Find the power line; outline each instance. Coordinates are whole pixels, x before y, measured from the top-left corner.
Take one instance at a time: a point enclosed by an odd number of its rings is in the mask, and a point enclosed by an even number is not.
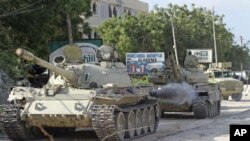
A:
[[[22,7],[13,11],[0,15],[0,18],[3,17],[14,15],[25,13],[28,13],[26,12],[24,12],[20,10],[23,10],[28,8],[42,1],[40,0],[37,1]],[[36,11],[33,9],[31,10],[29,10],[29,11]],[[18,11],[21,11],[21,12],[20,12]],[[26,10],[27,11],[28,11],[28,10]]]
[[[43,8],[43,6],[40,7],[28,10],[21,11],[17,13],[10,14],[7,16],[11,16],[25,13],[29,13],[35,11],[36,11]],[[0,16],[0,18],[1,18],[1,17]]]

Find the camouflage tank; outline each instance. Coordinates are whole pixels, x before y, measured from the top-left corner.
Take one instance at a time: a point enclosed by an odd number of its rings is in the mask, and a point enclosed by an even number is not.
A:
[[[185,67],[176,66],[175,62],[174,57],[170,51],[166,64],[165,70],[162,72],[152,73],[149,77],[150,81],[157,85],[158,85],[158,89],[151,92],[151,96],[159,98],[161,113],[164,114],[164,112],[193,112],[195,118],[203,118],[212,117],[216,116],[220,114],[220,108],[221,98],[219,89],[218,84],[214,83],[209,83],[207,75],[197,68],[196,67],[198,61],[195,57],[191,56],[186,57],[184,64]]]
[[[20,48],[16,50],[17,56],[49,69],[52,73],[48,82],[43,88],[21,87],[14,87],[11,92],[8,99],[11,104],[2,106],[4,110],[1,115],[1,125],[2,129],[11,140],[27,140],[36,137],[37,129],[39,129],[46,135],[53,134],[48,131],[59,131],[59,129],[73,129],[78,128],[89,129],[93,129],[100,140],[128,140],[149,134],[155,132],[158,125],[160,112],[159,111],[158,101],[149,97],[149,88],[145,87],[132,87],[130,78],[126,71],[124,64],[115,61],[117,56],[114,49],[112,47],[104,45],[98,49],[98,55],[101,61],[96,64],[83,64],[81,60],[82,52],[77,46],[68,46],[64,48],[64,55],[58,56],[54,58],[54,64],[51,64],[35,56],[31,53],[25,50]]]

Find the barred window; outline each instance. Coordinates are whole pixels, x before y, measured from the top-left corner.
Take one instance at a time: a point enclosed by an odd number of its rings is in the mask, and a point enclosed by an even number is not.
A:
[[[113,9],[113,14],[116,18],[117,16],[117,11],[115,6]]]
[[[109,16],[111,19],[112,15],[112,10],[110,4],[109,6]]]

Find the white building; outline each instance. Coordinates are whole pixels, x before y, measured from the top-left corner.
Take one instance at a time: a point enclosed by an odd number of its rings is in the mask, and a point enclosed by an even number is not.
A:
[[[149,9],[148,3],[143,2],[138,0],[92,0],[92,4],[91,2],[92,8],[92,16],[87,19],[89,20],[87,20],[89,24],[92,29],[92,33],[87,36],[87,38],[95,38],[98,36],[95,30],[99,25],[105,21],[105,20],[114,16],[117,17],[117,16],[121,16],[126,13],[129,15],[134,15],[139,12],[143,12],[148,13]],[[86,38],[85,35],[84,38]]]

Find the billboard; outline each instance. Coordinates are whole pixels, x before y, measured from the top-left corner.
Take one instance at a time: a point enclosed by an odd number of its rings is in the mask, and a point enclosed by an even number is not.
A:
[[[192,53],[192,55],[195,55],[198,59],[200,64],[201,63],[212,63],[212,49],[187,49],[187,52],[191,51]]]
[[[158,69],[156,70],[162,71],[164,67],[165,58],[165,54],[162,52],[152,52],[148,53],[126,53],[126,64],[127,70],[129,74],[147,74],[151,72],[152,72],[153,69]]]
[[[212,63],[212,68],[232,68],[232,62],[219,62],[216,64],[217,63]]]
[[[74,41],[74,44],[79,46],[81,49],[83,53],[82,60],[83,58],[83,62],[88,63],[92,63],[97,62],[96,54],[96,50],[102,45],[102,40],[100,39],[81,39],[83,40],[78,40]],[[49,61],[52,63],[55,56],[61,55],[63,54],[63,50],[66,44],[67,46],[69,42],[67,41],[50,41],[49,44],[49,53],[50,53],[49,57]]]

